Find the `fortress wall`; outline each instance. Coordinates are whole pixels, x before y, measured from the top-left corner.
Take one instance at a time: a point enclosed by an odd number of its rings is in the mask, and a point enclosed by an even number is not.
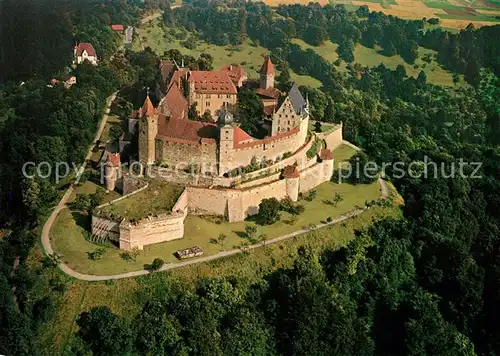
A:
[[[331,161],[324,161],[319,163],[300,172],[299,192],[303,193],[308,191],[325,182],[329,181],[331,177],[332,173],[331,169],[333,166]]]
[[[217,160],[216,151],[216,142],[205,142],[189,144],[190,143],[175,142],[158,139],[156,141],[156,156],[158,161],[165,162],[172,164],[183,164],[181,168],[185,168],[191,163],[199,165],[212,166],[216,167]]]
[[[248,165],[254,156],[259,160],[263,158],[270,159],[274,161],[277,157],[282,155],[287,152],[295,152],[303,144],[300,140],[300,133],[297,133],[281,139],[271,140],[268,142],[253,146],[243,147],[234,149],[231,165],[229,165],[229,169],[232,169]]]
[[[258,207],[261,201],[264,199],[272,198],[273,197],[279,200],[283,199],[287,196],[286,191],[286,180],[283,179],[272,183],[256,187],[251,188],[247,190],[242,191],[242,208],[244,216],[249,216],[254,215],[258,213]],[[238,213],[233,215],[238,216]],[[239,221],[238,219],[233,221]]]
[[[119,226],[121,221],[116,221],[99,217],[92,215],[91,220],[91,230],[92,234],[99,237],[108,238],[115,241],[119,240],[120,233]]]
[[[172,208],[172,212],[182,211],[183,212],[187,212],[188,204],[188,194],[185,188],[184,190],[173,207]]]
[[[308,161],[306,154],[314,142],[314,136],[311,136],[310,140],[300,147],[293,155],[278,162],[268,167],[246,174],[243,176],[238,176],[230,178],[220,177],[214,177],[213,183],[215,186],[230,187],[239,183],[256,178],[269,172],[280,172],[284,167],[298,163],[299,169],[303,166],[309,166],[311,161],[316,162],[316,158]],[[241,187],[245,187],[244,183],[242,183]],[[249,159],[250,161],[252,156],[251,155]],[[281,153],[287,152],[286,150]]]
[[[182,238],[184,233],[184,222],[187,212],[179,212],[181,213],[163,214],[157,217],[151,217],[140,221],[134,224],[128,223],[124,223],[120,225],[120,249],[126,250],[130,250],[133,248],[138,248],[142,249],[144,245],[152,244],[169,241],[176,239]]]
[[[246,182],[243,183],[238,186],[238,188],[245,189],[260,185],[278,180],[279,180],[281,175],[281,170],[280,172],[258,179]]]
[[[156,166],[149,166],[149,177],[156,179],[160,179],[177,184],[192,185],[206,186],[206,187],[210,186],[215,183],[213,177],[207,176],[203,177],[202,175],[193,173],[188,173],[181,170],[176,170],[173,168],[162,167]]]
[[[318,138],[319,137],[325,140],[326,144],[326,148],[333,150],[335,149],[342,144],[343,139],[342,130],[343,128],[341,124],[338,128],[332,131],[325,133],[318,134]]]
[[[187,192],[188,198],[188,210],[190,214],[199,215],[221,215],[226,216],[228,195],[233,192],[229,190],[224,190],[193,187],[186,187],[185,191]]]

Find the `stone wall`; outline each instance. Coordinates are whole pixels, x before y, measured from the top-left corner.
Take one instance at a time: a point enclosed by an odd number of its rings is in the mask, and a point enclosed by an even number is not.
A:
[[[176,170],[173,168],[169,168],[157,166],[150,166],[148,174],[150,178],[156,179],[160,179],[168,181],[177,184],[189,185],[193,185],[205,187],[208,187],[214,184],[214,177],[208,176],[204,176],[200,174],[194,173],[188,173],[182,170]]]
[[[333,163],[332,159],[327,161],[324,161],[303,170],[300,174],[299,192],[302,193],[310,190],[327,181],[329,181],[333,173]]]
[[[128,222],[120,224],[120,249],[129,250],[136,248],[142,249],[144,245],[152,244],[169,241],[176,239],[182,238],[184,234],[184,221],[187,214],[186,212],[181,211],[168,214],[164,214],[154,217],[150,217],[133,224]]]
[[[314,135],[309,140],[297,150],[290,157],[283,159],[268,167],[249,173],[239,176],[229,178],[221,177],[214,177],[213,183],[215,186],[226,187],[238,186],[239,187],[244,187],[242,183],[246,182],[246,181],[255,179],[263,175],[270,173],[280,172],[285,166],[297,164],[299,168],[308,165],[308,159],[306,154],[314,142]]]
[[[319,138],[324,140],[326,143],[326,148],[327,148],[333,151],[334,150],[343,143],[343,137],[342,133],[343,127],[341,123],[337,128],[331,131],[324,133],[319,133],[317,134]]]
[[[192,163],[205,167],[215,173],[216,173],[217,161],[217,146],[215,140],[203,139],[198,143],[176,142],[170,140],[156,139],[156,155],[157,161],[175,165],[180,165],[181,169],[186,168]]]

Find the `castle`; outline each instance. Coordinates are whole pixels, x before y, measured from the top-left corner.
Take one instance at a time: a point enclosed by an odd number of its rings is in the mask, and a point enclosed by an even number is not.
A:
[[[138,221],[128,221],[124,218],[104,214],[100,209],[125,199],[131,194],[139,194],[148,187],[128,189],[132,186],[139,187],[127,177],[123,178],[124,196],[97,208],[92,215],[92,235],[117,241],[121,249],[141,248],[146,245],[184,237],[184,222],[188,214],[224,216],[229,222],[242,221],[247,217],[258,213],[259,205],[263,199],[272,198],[298,200],[299,194],[306,192],[325,182],[329,181],[334,172],[332,151],[342,143],[342,124],[333,126],[328,131],[315,133],[309,130],[309,103],[294,83],[285,95],[274,87],[274,67],[270,59],[266,58],[261,68],[259,86],[256,91],[263,102],[264,115],[268,117],[268,135],[262,139],[253,138],[236,123],[231,113],[232,105],[237,104],[231,96],[243,85],[246,77],[238,68],[226,67],[216,72],[191,71],[175,66],[178,70],[168,73],[175,68],[162,65],[161,70],[164,77],[169,77],[166,94],[155,108],[148,95],[139,110],[134,111],[129,121],[129,129],[138,125],[138,159],[148,173],[158,172],[166,166],[176,172],[195,164],[199,169],[194,174],[168,175],[160,178],[183,186],[183,191],[169,213],[145,217]],[[106,188],[113,191],[120,175],[119,155],[108,154],[106,161]],[[214,123],[194,121],[187,118],[190,103],[202,102],[218,120]],[[233,174],[236,169],[250,166],[256,161],[267,162],[262,166]]]
[[[143,166],[166,163],[171,165],[182,164],[195,164],[203,168],[202,172],[221,176],[237,168],[249,165],[252,160],[263,161],[275,161],[288,152],[294,152],[305,143],[308,132],[309,120],[309,103],[301,94],[296,84],[293,84],[288,93],[272,111],[270,136],[263,139],[253,138],[235,123],[230,112],[237,100],[237,88],[227,70],[215,71],[196,71],[180,70],[175,72],[170,82],[167,94],[155,109],[148,95],[139,113],[139,160]],[[260,88],[261,92],[272,92],[274,88],[274,67],[270,59],[266,58],[261,70]],[[190,120],[186,118],[188,107],[193,104],[204,112],[208,112],[218,118],[218,123],[208,123]],[[188,99],[182,97],[182,76],[188,84]]]

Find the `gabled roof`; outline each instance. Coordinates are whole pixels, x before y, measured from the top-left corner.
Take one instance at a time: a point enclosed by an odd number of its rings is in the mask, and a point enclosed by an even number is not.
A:
[[[166,95],[165,100],[169,110],[170,110],[172,120],[173,119],[184,119],[188,111],[188,106],[189,108],[188,102],[183,95],[180,89],[176,83],[173,83]]]
[[[237,90],[236,87],[226,71],[191,71],[188,80],[190,84],[194,84],[195,90],[196,93],[215,94],[237,94]]]
[[[304,111],[307,105],[307,103],[305,99],[304,99],[297,86],[294,82],[288,93],[288,97],[290,98],[290,101],[296,113],[300,114],[304,114]]]
[[[206,123],[184,119],[171,119],[169,120],[165,117],[160,115],[158,134],[161,139],[169,140],[191,144],[198,144],[205,139],[213,140],[217,139],[218,130],[216,124]]]
[[[83,42],[75,46],[77,56],[81,56],[84,51],[86,51],[89,56],[96,56],[96,52],[94,48],[91,43]]]
[[[169,87],[175,83],[181,88],[182,84],[182,79],[186,78],[189,72],[189,70],[187,69],[177,69],[173,74],[168,86],[170,86]]]
[[[173,61],[169,60],[161,60],[160,65],[160,69],[163,80],[166,83],[172,73],[176,69],[176,65]]]
[[[235,143],[239,143],[245,141],[251,141],[255,139],[252,137],[242,129],[241,128],[236,126],[235,128],[234,126],[234,141]]]
[[[231,79],[235,85],[244,77],[246,77],[246,74],[244,70],[241,66],[237,65],[225,65],[227,66],[223,66],[220,70],[222,71],[226,71]]]
[[[156,110],[153,105],[149,97],[149,95],[148,94],[141,109],[142,116],[148,117],[153,116],[156,112]]]
[[[281,92],[279,89],[272,87],[265,89],[261,88],[257,88],[256,91],[257,94],[264,97],[271,98],[275,99],[280,97],[282,93]]]
[[[275,73],[275,71],[273,63],[271,61],[269,56],[266,56],[266,58],[260,70],[260,74],[263,75],[274,75]]]
[[[113,31],[122,31],[124,30],[124,26],[121,24],[114,24],[110,26]]]

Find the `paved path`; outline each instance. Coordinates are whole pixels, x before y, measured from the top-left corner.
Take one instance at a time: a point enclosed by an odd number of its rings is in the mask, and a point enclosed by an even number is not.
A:
[[[74,189],[74,185],[71,184],[45,223],[42,229],[41,240],[46,253],[50,255],[54,254],[50,241],[50,230],[59,212],[66,207],[66,205]],[[108,98],[102,119],[101,120],[97,132],[85,158],[84,162],[77,173],[75,183],[78,183],[79,180],[86,167],[87,163],[91,157],[93,148],[101,136],[109,116],[111,103],[114,101],[118,92],[115,92]],[[64,264],[60,264],[60,268],[65,272],[70,275],[77,273]]]

